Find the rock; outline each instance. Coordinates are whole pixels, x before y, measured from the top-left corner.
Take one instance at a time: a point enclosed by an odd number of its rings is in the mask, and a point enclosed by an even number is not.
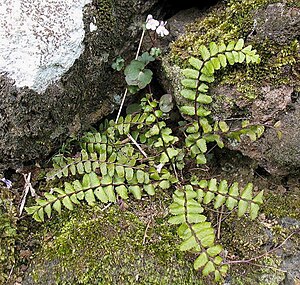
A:
[[[255,160],[272,175],[298,174],[300,170],[300,150],[299,146],[300,134],[299,124],[300,116],[299,110],[300,70],[300,46],[298,40],[300,32],[299,7],[291,0],[286,3],[272,4],[270,0],[263,4],[260,0],[252,2],[247,1],[242,3],[218,4],[209,11],[200,12],[195,19],[195,12],[187,11],[174,16],[169,20],[170,30],[174,29],[179,32],[172,31],[174,35],[180,35],[175,41],[168,44],[170,52],[162,59],[160,68],[158,72],[162,83],[167,93],[173,94],[179,107],[185,102],[180,93],[182,76],[179,68],[187,65],[187,59],[191,56],[199,57],[199,46],[208,45],[211,41],[220,42],[227,42],[233,39],[244,38],[246,41],[245,45],[251,45],[256,49],[262,60],[258,66],[237,66],[217,73],[217,79],[210,87],[210,93],[213,98],[213,102],[210,106],[214,120],[220,120],[237,118],[245,118],[253,122],[266,126],[266,130],[262,138],[254,143],[246,139],[239,143],[227,143],[225,147],[239,151]],[[187,23],[184,33],[173,23],[177,23],[177,17],[180,22]],[[282,132],[282,139],[278,138],[278,131]],[[281,126],[280,130],[273,127],[275,126]]]
[[[0,130],[0,171],[9,167],[16,168],[26,162],[44,158],[56,149],[69,136],[73,136],[81,132],[100,119],[114,110],[119,101],[124,89],[124,81],[122,75],[111,69],[111,63],[117,55],[121,55],[128,59],[133,57],[135,47],[141,32],[141,25],[150,9],[155,13],[160,14],[160,8],[154,7],[158,0],[144,1],[139,0],[119,1],[102,1],[80,0],[66,1],[56,0],[51,2],[45,1],[6,1],[0,4],[0,116],[1,123]]]
[[[292,255],[291,257],[287,258],[283,261],[282,269],[288,272],[290,273],[288,274],[287,274],[285,279],[283,283],[283,285],[295,285],[299,284],[300,278],[299,259],[300,261],[300,253],[299,251],[297,255]]]
[[[270,173],[274,175],[284,176],[285,175],[299,173],[300,167],[300,150],[299,146],[300,136],[300,132],[298,127],[300,118],[300,101],[294,104],[290,104],[283,110],[284,112],[279,113],[280,108],[280,100],[278,100],[278,105],[276,109],[278,114],[270,118],[273,123],[277,120],[281,125],[281,129],[282,135],[278,136],[276,129],[271,128],[267,128],[262,139],[254,143],[246,142],[245,141],[235,148],[241,151],[242,153],[255,159],[264,168]],[[288,91],[287,93],[279,93],[282,99],[286,94],[292,94]],[[275,93],[280,90],[278,89],[270,93]],[[257,120],[259,122],[263,122],[263,120]],[[262,119],[262,117],[258,118]]]
[[[255,37],[264,40],[270,40],[283,45],[289,42],[295,38],[300,32],[300,10],[298,6],[289,7],[283,3],[276,3],[268,5],[265,9],[261,9],[256,12],[254,17],[255,25],[254,32],[255,30]]]

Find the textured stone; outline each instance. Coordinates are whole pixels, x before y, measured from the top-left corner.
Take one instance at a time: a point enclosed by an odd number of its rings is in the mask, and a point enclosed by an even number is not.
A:
[[[254,159],[271,174],[283,176],[289,174],[300,173],[300,150],[299,146],[300,136],[299,122],[300,118],[299,103],[299,65],[300,47],[298,41],[300,31],[299,24],[299,7],[295,2],[271,4],[259,1],[248,1],[239,4],[217,5],[209,11],[198,13],[192,10],[173,16],[172,20],[168,20],[171,29],[177,30],[178,39],[170,44],[171,50],[169,54],[163,58],[160,71],[160,77],[167,92],[173,94],[179,107],[184,104],[185,100],[180,94],[182,76],[180,72],[180,66],[186,66],[186,60],[191,56],[199,56],[199,48],[200,44],[208,45],[210,41],[225,42],[242,37],[246,40],[246,45],[252,45],[261,57],[261,63],[257,66],[246,66],[230,68],[216,73],[217,80],[210,86],[210,93],[213,98],[213,102],[209,107],[215,120],[224,120],[228,119],[233,122],[232,118],[245,118],[251,121],[266,126],[266,130],[262,138],[254,143],[247,139],[243,139],[241,143],[227,143],[226,147],[238,151]],[[281,126],[282,137],[280,140],[273,126],[278,121]],[[177,22],[189,23],[185,30],[178,28]],[[174,30],[171,35],[177,35]]]
[[[254,16],[255,26],[255,36],[263,40],[269,39],[277,43],[281,44],[285,44],[293,39],[296,35],[300,33],[300,9],[296,7],[289,7],[283,3],[278,3],[269,5],[264,9],[259,10]]]
[[[24,162],[33,161],[47,156],[63,143],[68,136],[78,134],[115,109],[125,88],[122,74],[115,71],[111,68],[111,64],[117,55],[121,55],[126,59],[132,59],[141,33],[141,26],[150,10],[156,17],[160,12],[159,7],[154,7],[158,1],[127,0],[129,1],[114,0],[89,1],[84,0],[60,1],[14,1],[6,0],[0,4],[0,52],[0,121],[0,171],[9,167],[15,168],[22,166]]]
[[[5,0],[0,6],[0,72],[5,74],[10,78],[14,80],[17,87],[28,87],[40,93],[44,91],[52,81],[59,79],[63,73],[67,71],[79,57],[83,51],[84,28],[83,19],[83,7],[92,1],[81,0],[63,1],[58,0],[52,1],[17,1]]]

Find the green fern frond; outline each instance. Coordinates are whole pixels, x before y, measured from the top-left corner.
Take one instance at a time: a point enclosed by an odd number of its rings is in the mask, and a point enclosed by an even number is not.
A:
[[[198,256],[194,262],[194,268],[202,270],[203,277],[213,272],[215,275],[215,281],[218,283],[227,271],[228,266],[222,263],[223,259],[220,255],[223,250],[222,245],[215,245],[215,234],[210,222],[207,222],[207,216],[203,213],[204,211],[202,204],[206,205],[212,203],[215,210],[225,205],[230,211],[237,207],[237,213],[239,218],[249,212],[251,219],[255,219],[258,214],[259,207],[263,202],[263,191],[259,192],[256,196],[253,196],[253,186],[250,182],[242,189],[239,188],[238,183],[233,183],[230,187],[225,179],[217,183],[217,179],[203,180],[199,180],[195,177],[191,180],[191,184],[183,186],[181,190],[176,190],[173,195],[173,203],[169,206],[169,211],[172,216],[168,220],[170,224],[180,225],[177,231],[179,235],[183,240],[179,248],[183,251],[190,251],[198,253]]]
[[[178,180],[164,165],[180,161],[177,157],[180,150],[173,146],[179,139],[172,134],[172,130],[168,128],[162,118],[162,113],[157,107],[159,103],[148,96],[142,102],[142,113],[120,117],[117,123],[113,121],[105,121],[100,127],[101,132],[87,132],[81,140],[81,153],[73,157],[57,156],[53,158],[53,169],[47,174],[47,180],[65,178],[64,187],[53,189],[53,193],[45,193],[43,198],[36,199],[37,205],[25,209],[38,221],[44,221],[45,213],[50,217],[53,209],[60,213],[62,206],[70,210],[81,200],[85,200],[89,205],[93,205],[96,199],[104,203],[115,202],[118,195],[121,199],[128,199],[130,194],[137,199],[141,199],[143,194],[153,196],[158,189],[167,189]],[[136,149],[135,143],[144,147],[144,153]],[[75,178],[82,177],[82,181]]]
[[[210,222],[207,222],[207,216],[203,214],[204,210],[198,200],[198,193],[194,189],[192,185],[184,185],[181,190],[176,190],[173,195],[173,202],[168,209],[173,216],[168,219],[169,223],[177,225],[180,225],[177,231],[179,237],[183,240],[179,247],[180,250],[185,251],[192,251],[198,255],[194,262],[194,269],[202,271],[202,275],[206,276],[213,272],[215,275],[215,281],[220,281],[227,271],[227,265],[222,264],[223,258],[222,260],[221,253],[223,250],[222,246],[215,244],[215,235],[214,230]]]
[[[115,169],[116,173],[112,176],[108,173],[100,178],[95,172],[91,172],[88,174],[84,174],[82,181],[74,180],[72,183],[68,182],[64,182],[64,186],[60,188],[54,188],[52,193],[45,192],[44,199],[40,198],[36,200],[37,205],[31,207],[27,207],[26,211],[30,214],[38,221],[43,221],[46,213],[49,219],[54,208],[60,215],[62,206],[70,210],[73,210],[75,204],[80,204],[79,200],[85,200],[91,207],[96,201],[96,197],[101,203],[116,202],[116,196],[119,196],[126,201],[131,193],[136,199],[141,199],[143,192],[144,192],[151,196],[155,194],[155,190],[167,179],[158,179],[159,181],[150,178],[153,173],[156,174],[155,170],[151,172],[151,168],[148,173],[140,169],[136,170],[131,168],[118,167]]]
[[[240,188],[237,182],[235,182],[229,186],[227,181],[223,180],[218,183],[215,178],[208,180],[202,180],[198,181],[195,177],[191,182],[197,194],[197,201],[206,205],[212,203],[214,208],[217,209],[224,205],[231,211],[236,207],[237,207],[238,216],[240,217],[249,212],[251,219],[255,219],[258,214],[259,207],[263,202],[263,191],[260,191],[255,197],[253,194],[253,183],[248,183],[244,188]]]
[[[224,260],[223,247],[216,242],[215,232],[204,210],[208,205],[216,209],[223,207],[236,212],[239,217],[250,215],[251,220],[257,217],[260,206],[263,202],[263,191],[253,194],[253,186],[250,182],[244,187],[240,187],[237,182],[230,184],[225,180],[219,182],[215,179],[205,180],[195,177],[187,181],[183,176],[184,172],[191,174],[187,166],[193,159],[198,164],[207,164],[206,156],[211,142],[223,149],[225,140],[235,140],[239,142],[245,135],[255,142],[264,133],[264,127],[245,120],[238,124],[228,124],[225,119],[216,122],[211,115],[210,104],[214,101],[209,92],[209,84],[215,81],[215,72],[227,66],[240,63],[259,63],[260,59],[251,46],[244,46],[244,42],[241,38],[238,42],[232,41],[226,45],[212,42],[208,47],[200,46],[199,58],[193,57],[189,59],[190,66],[181,71],[183,75],[181,95],[184,99],[184,105],[180,107],[180,112],[186,120],[185,125],[180,128],[182,137],[175,135],[168,124],[168,115],[161,110],[159,102],[149,94],[142,98],[137,112],[119,117],[118,121],[106,120],[96,130],[85,133],[80,141],[81,151],[71,158],[61,155],[53,157],[53,168],[47,175],[47,181],[51,180],[62,179],[59,185],[37,199],[35,205],[24,208],[36,221],[43,222],[46,217],[51,218],[54,212],[61,213],[63,208],[73,210],[76,205],[84,202],[92,206],[98,201],[104,203],[114,203],[119,199],[127,200],[131,197],[141,199],[143,195],[153,196],[157,191],[174,188],[173,201],[169,208],[171,216],[168,220],[170,224],[179,226],[177,232],[182,241],[178,247],[183,251],[189,251],[195,254],[194,268],[201,271],[203,276],[214,275],[214,280],[218,283],[222,281],[228,270],[228,266]]]
[[[259,126],[253,126],[249,128],[244,127],[240,130],[236,131],[230,131],[230,128],[225,121],[215,122],[208,116],[212,113],[208,108],[214,99],[208,94],[209,88],[208,84],[214,82],[214,75],[216,71],[227,66],[227,63],[231,65],[244,62],[248,63],[259,63],[260,59],[255,50],[250,46],[244,47],[244,41],[241,39],[236,42],[232,41],[227,45],[223,44],[210,43],[209,48],[201,45],[200,50],[201,60],[192,56],[189,60],[190,67],[182,70],[184,78],[181,82],[183,88],[180,93],[186,100],[184,105],[180,109],[182,114],[189,117],[193,122],[187,125],[186,132],[187,134],[185,142],[187,147],[190,151],[190,157],[196,159],[197,164],[203,164],[207,163],[205,154],[207,150],[207,142],[215,142],[220,148],[224,147],[224,138],[231,138],[240,141],[242,135],[248,135],[253,141],[261,136],[263,129]]]

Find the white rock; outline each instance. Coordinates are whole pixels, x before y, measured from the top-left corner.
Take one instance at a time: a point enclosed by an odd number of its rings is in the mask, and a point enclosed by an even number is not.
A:
[[[83,22],[83,7],[92,0],[0,0],[0,74],[5,74],[10,78],[14,80],[17,87],[28,87],[40,93],[44,91],[50,83],[59,79],[74,63],[84,50],[83,41],[85,33]]]

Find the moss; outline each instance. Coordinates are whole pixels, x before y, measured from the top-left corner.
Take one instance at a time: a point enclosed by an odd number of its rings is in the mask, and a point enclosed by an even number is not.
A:
[[[13,195],[8,189],[0,187],[0,284],[4,284],[6,281],[15,263],[15,246],[17,235],[16,225],[17,217],[17,212],[15,207],[13,203]]]
[[[300,213],[300,198],[297,191],[286,192],[283,200],[281,193],[270,191],[266,191],[265,198],[265,202],[261,207],[259,220],[251,221],[245,218],[237,219],[232,215],[222,223],[222,235],[221,242],[228,252],[228,260],[245,260],[247,261],[231,265],[230,273],[232,284],[251,285],[267,285],[271,284],[278,285],[285,279],[285,275],[281,268],[284,257],[289,255],[295,255],[295,252],[299,251],[300,243],[299,238],[296,234],[291,236],[291,234],[299,229]],[[278,251],[267,253],[267,252],[282,244],[283,253]],[[287,246],[283,246],[283,242],[289,237],[289,241]],[[261,256],[256,260],[253,258]]]
[[[117,206],[112,206],[104,211],[99,207],[80,209],[73,213],[71,218],[65,217],[44,225],[44,236],[54,235],[52,239],[42,244],[41,250],[37,253],[30,275],[25,278],[25,284],[129,284],[199,284],[201,278],[193,269],[192,262],[177,249],[178,240],[175,234],[163,218],[165,209],[161,204],[147,199],[148,201],[131,204],[135,210],[135,214],[130,211],[123,211]]]
[[[222,243],[228,252],[228,259],[237,261],[246,260],[243,262],[239,262],[236,264],[232,264],[230,273],[232,284],[249,285],[277,285],[284,280],[285,276],[284,272],[280,268],[282,261],[282,257],[275,254],[264,255],[269,248],[265,245],[272,244],[277,245],[277,242],[283,241],[282,236],[282,232],[276,236],[272,236],[272,231],[273,230],[265,227],[265,223],[261,220],[260,222],[256,221],[251,221],[245,218],[240,219],[230,218],[225,221],[222,233]],[[254,260],[254,258],[260,256],[260,258]],[[273,240],[270,240],[271,235]]]
[[[96,8],[95,15],[96,23],[100,23],[102,27],[106,27],[105,31],[101,31],[106,33],[102,36],[108,36],[108,40],[110,37],[109,35],[113,32],[115,24],[116,24],[116,20],[114,16],[113,1],[109,0],[99,0],[95,1],[95,3]]]
[[[232,277],[232,284],[239,285],[277,285],[284,281],[285,275],[283,271],[279,268],[281,261],[276,255],[270,255],[265,257],[255,266],[251,265],[250,271],[248,263],[246,269],[243,265],[238,269],[239,273]]]
[[[272,193],[266,193],[266,199],[265,197],[266,202],[263,206],[262,209],[263,213],[270,219],[276,218],[278,219],[288,217],[300,220],[300,198],[299,194],[295,191],[290,191],[292,192],[288,192],[284,193],[284,200],[282,196],[283,195],[275,195]]]
[[[217,84],[235,85],[238,91],[245,95],[245,98],[253,99],[259,94],[258,89],[266,83],[271,84],[275,87],[286,83],[299,89],[299,71],[297,71],[297,63],[300,59],[300,45],[296,38],[283,44],[279,44],[267,39],[262,40],[256,36],[248,37],[255,30],[254,17],[256,12],[270,4],[280,2],[277,0],[248,0],[244,1],[236,0],[231,0],[227,5],[221,4],[216,6],[193,23],[187,26],[187,32],[171,45],[170,61],[181,66],[186,66],[189,56],[199,56],[199,47],[202,45],[208,45],[211,41],[220,42],[226,42],[240,38],[247,39],[247,44],[252,44],[257,50],[262,60],[261,64],[253,66],[249,66],[245,69],[238,66],[228,68],[220,75],[221,81]],[[285,5],[295,7],[300,6],[297,1],[289,0]]]

